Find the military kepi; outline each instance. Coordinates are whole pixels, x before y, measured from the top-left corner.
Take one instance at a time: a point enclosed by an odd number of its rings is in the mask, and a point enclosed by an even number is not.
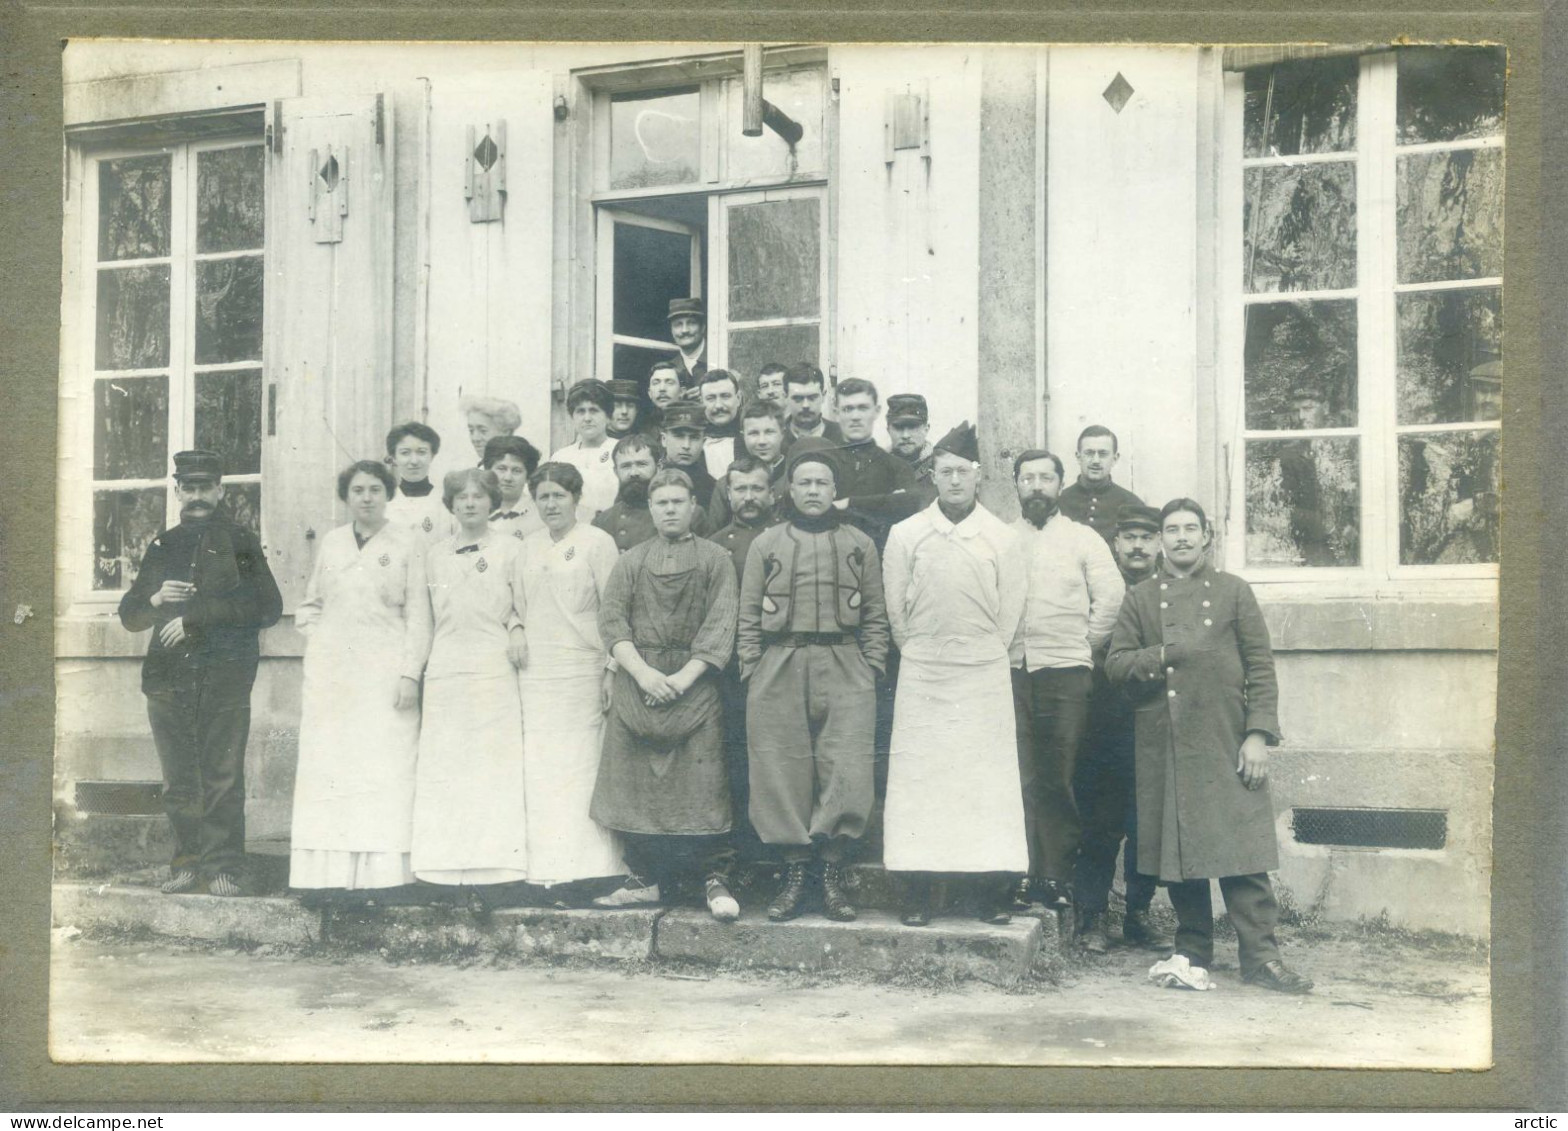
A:
[[[693,403],[685,402],[677,402],[664,409],[662,424],[663,429],[667,431],[686,430],[705,432],[706,422],[702,407]]]
[[[976,463],[980,463],[977,434],[973,425],[966,420],[955,427],[933,446],[936,451],[944,451],[961,457]]]
[[[928,423],[929,419],[928,406],[925,398],[917,394],[895,394],[888,397],[886,408],[886,419],[888,424],[892,425],[922,423]]]
[[[706,317],[704,304],[701,298],[692,297],[673,299],[669,301],[667,321],[680,317],[686,316],[695,317],[705,322]]]
[[[217,482],[222,476],[220,455],[204,448],[176,452],[173,457],[175,468],[173,476],[177,482],[208,481]]]
[[[1147,506],[1129,504],[1121,507],[1118,512],[1116,527],[1117,531],[1140,529],[1151,531],[1156,533],[1160,532],[1160,514],[1157,509]]]
[[[637,381],[622,379],[613,379],[607,383],[613,399],[619,400],[623,399],[636,400],[640,397],[641,389]]]

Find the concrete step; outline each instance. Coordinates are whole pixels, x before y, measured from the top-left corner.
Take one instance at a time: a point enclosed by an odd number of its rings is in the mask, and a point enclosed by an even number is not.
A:
[[[972,979],[1009,986],[1048,966],[1062,943],[1057,914],[1042,911],[999,927],[956,915],[937,918],[928,928],[905,928],[892,913],[868,909],[853,923],[835,923],[812,914],[784,924],[769,923],[760,907],[748,906],[740,921],[723,925],[698,908],[605,911],[525,907],[498,909],[479,919],[462,907],[437,905],[310,909],[291,898],[224,898],[202,895],[166,896],[151,886],[59,882],[54,886],[53,923],[57,928],[107,928],[231,944],[321,945],[349,951],[382,953],[389,959],[439,961],[478,956],[588,959],[598,961],[684,961],[728,969],[751,968],[842,972],[872,976],[907,973],[947,980]]]

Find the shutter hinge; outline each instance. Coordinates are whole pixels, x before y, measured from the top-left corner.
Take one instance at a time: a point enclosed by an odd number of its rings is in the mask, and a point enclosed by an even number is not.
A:
[[[375,140],[378,147],[383,146],[385,141],[385,117],[384,94],[378,93],[375,98]]]
[[[281,100],[274,100],[270,120],[266,125],[265,134],[266,144],[274,155],[281,155],[284,129],[282,118]]]

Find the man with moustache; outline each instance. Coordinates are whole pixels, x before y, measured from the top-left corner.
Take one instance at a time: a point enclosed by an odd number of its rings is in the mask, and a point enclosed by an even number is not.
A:
[[[753,457],[743,456],[729,465],[723,490],[715,492],[714,503],[725,497],[734,508],[734,518],[708,538],[730,554],[739,585],[751,545],[775,520],[775,485],[768,468]],[[760,842],[748,819],[749,793],[746,728],[746,693],[737,658],[733,658],[720,677],[720,691],[724,714],[725,746],[734,815],[732,838],[739,857],[750,859],[760,858]]]
[[[932,472],[933,448],[928,439],[929,429],[928,407],[925,397],[915,394],[895,394],[888,397],[886,408],[886,426],[890,443],[890,453],[904,460],[915,469],[917,483],[934,499],[935,489]]]
[[[1250,586],[1239,577],[1210,568],[1204,560],[1212,537],[1202,506],[1188,497],[1169,501],[1159,512],[1164,560],[1154,577],[1138,585],[1122,606],[1105,663],[1110,680],[1126,687],[1136,709],[1136,773],[1139,871],[1165,884],[1178,920],[1174,955],[1151,966],[1149,979],[1166,988],[1210,989],[1213,952],[1211,881],[1216,878],[1237,937],[1242,981],[1275,991],[1302,995],[1312,989],[1312,980],[1284,965],[1275,935],[1279,910],[1268,874],[1279,867],[1275,815],[1268,789],[1268,748],[1279,744],[1278,688],[1267,625]]]
[[[245,855],[244,760],[250,721],[250,697],[259,661],[258,631],[277,622],[282,612],[281,596],[256,535],[234,524],[224,508],[220,456],[208,450],[187,450],[173,455],[175,492],[181,507],[179,523],[151,540],[133,585],[120,602],[118,616],[128,632],[155,629],[142,668],[142,687],[147,700],[149,721],[163,773],[163,804],[173,830],[175,849],[164,894],[192,893],[201,885],[212,895],[241,896]]]
[[[773,404],[780,412],[784,412],[785,400],[785,381],[786,367],[778,362],[769,362],[760,369],[757,380],[757,400]]]
[[[1058,504],[1060,511],[1072,520],[1089,525],[1109,544],[1114,537],[1117,518],[1123,506],[1143,506],[1143,499],[1112,481],[1112,470],[1120,458],[1118,441],[1114,432],[1102,425],[1090,425],[1079,434],[1076,455],[1080,471],[1076,481],[1062,490]]]
[[[781,848],[788,869],[784,884],[767,911],[771,921],[786,921],[800,915],[811,861],[819,857],[823,907],[828,919],[847,921],[857,917],[845,887],[842,867],[853,845],[865,832],[873,801],[873,753],[876,679],[885,669],[889,633],[878,552],[868,536],[840,520],[833,508],[837,454],[799,445],[788,460],[792,519],[766,530],[751,544],[741,588],[737,648],[741,677],[748,682],[747,717],[752,821],[763,843]]]
[[[651,366],[647,386],[647,398],[651,405],[651,414],[645,425],[645,431],[656,438],[662,428],[663,414],[668,408],[682,399],[682,387],[678,365],[672,360],[662,360]]]
[[[667,319],[671,337],[678,351],[674,358],[684,396],[694,397],[708,369],[706,357],[706,315],[702,298],[691,297],[670,300]]]
[[[664,453],[657,442],[638,432],[617,441],[612,453],[618,484],[617,496],[613,505],[598,514],[592,521],[594,526],[612,535],[621,554],[655,535],[653,520],[648,510],[647,486],[658,468]]]
[[[665,451],[662,467],[683,471],[690,479],[699,511],[700,528],[694,531],[700,536],[705,533],[705,512],[710,503],[717,481],[707,470],[704,446],[706,423],[703,409],[698,404],[681,402],[665,410],[660,443]]]
[[[825,390],[825,380],[820,368],[809,362],[800,362],[791,366],[785,373],[785,410],[788,415],[788,443],[809,436],[824,439],[833,443],[842,443],[843,435],[837,424],[824,418],[821,411]]]
[[[1087,728],[1094,653],[1108,638],[1124,597],[1124,583],[1106,544],[1089,526],[1073,521],[1058,511],[1057,500],[1063,486],[1062,462],[1052,453],[1034,448],[1014,457],[1014,480],[1022,514],[1013,524],[1028,575],[1025,613],[1011,648],[1012,680],[1020,774],[1029,844],[1030,874],[1014,889],[1014,909],[1029,907],[1031,879],[1046,907],[1067,907],[1081,827],[1073,792],[1073,776]]]
[[[740,427],[739,421],[740,397],[738,382],[729,371],[721,369],[709,369],[703,378],[700,388],[700,397],[705,419],[703,446],[705,464],[708,472],[715,480],[721,479],[732,462],[742,454],[739,443]]]
[[[743,406],[740,412],[740,433],[738,458],[749,457],[766,469],[770,483],[776,490],[780,490],[785,467],[783,447],[785,424],[776,407],[764,401],[752,401]],[[732,510],[725,483],[721,482],[711,497],[708,513],[708,524],[715,529],[722,529],[732,518]]]
[[[1110,945],[1104,923],[1118,853],[1125,837],[1124,867],[1125,907],[1121,938],[1128,944],[1155,949],[1167,949],[1172,941],[1149,922],[1148,913],[1156,888],[1156,880],[1137,871],[1137,835],[1134,759],[1134,711],[1122,688],[1111,685],[1104,671],[1105,648],[1097,649],[1086,740],[1073,782],[1081,823],[1079,854],[1074,875],[1074,891],[1078,912],[1078,940],[1083,949],[1104,954]],[[1160,529],[1159,511],[1146,506],[1125,506],[1119,514],[1112,552],[1128,592],[1154,574],[1158,565]]]

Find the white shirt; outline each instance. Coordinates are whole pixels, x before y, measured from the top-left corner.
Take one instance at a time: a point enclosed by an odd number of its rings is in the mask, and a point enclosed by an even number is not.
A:
[[[1024,555],[1027,578],[1027,596],[1024,616],[1011,650],[1012,666],[1025,666],[1029,672],[1047,668],[1091,667],[1093,649],[1107,639],[1116,623],[1126,587],[1107,544],[1093,528],[1056,513],[1039,529],[1023,517],[1012,523]]]
[[[583,474],[584,484],[579,513],[591,518],[614,504],[619,486],[614,469],[612,455],[615,443],[607,437],[597,448],[586,448],[578,441],[561,448],[550,456],[550,460],[569,463]]]

